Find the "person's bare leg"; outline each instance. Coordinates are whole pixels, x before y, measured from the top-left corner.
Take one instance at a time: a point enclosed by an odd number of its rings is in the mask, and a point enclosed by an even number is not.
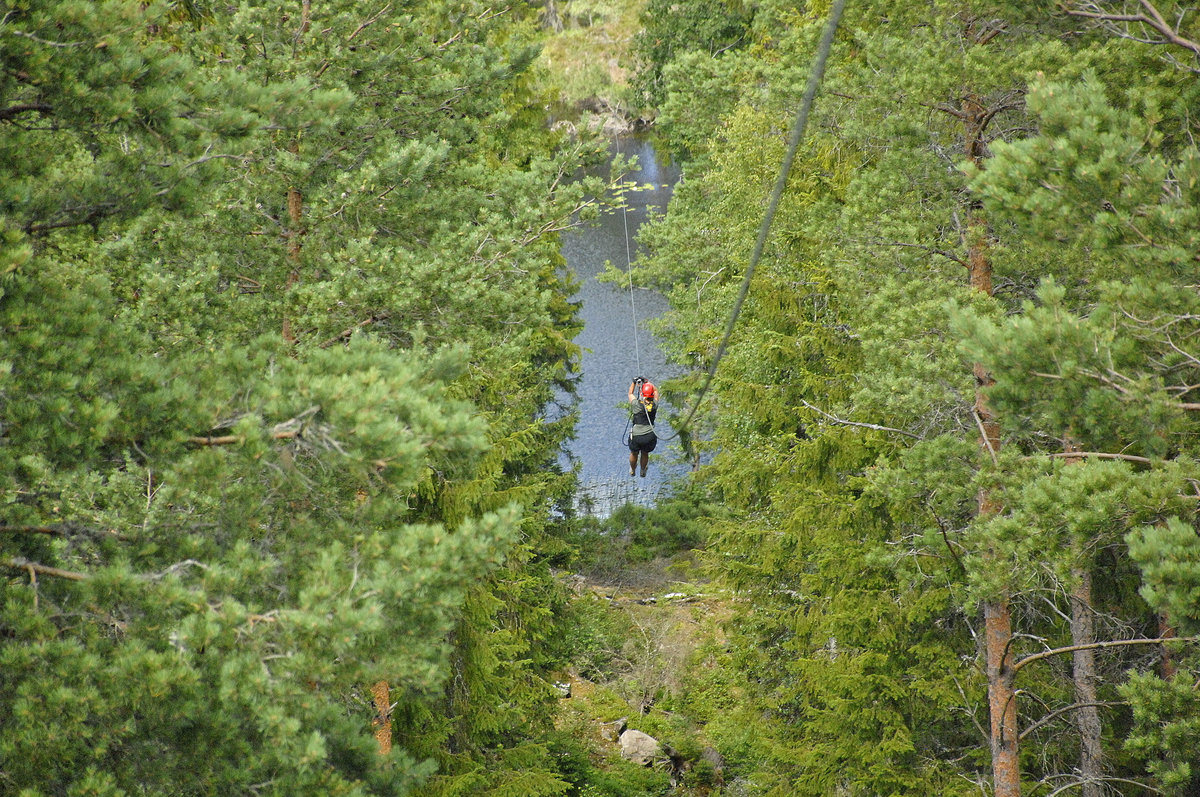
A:
[[[632,477],[635,473],[635,467],[637,463],[637,454],[631,451],[629,457],[629,464],[630,474]]]
[[[642,452],[640,459],[640,473],[641,477],[645,477],[647,472],[648,460],[649,455],[648,452]]]

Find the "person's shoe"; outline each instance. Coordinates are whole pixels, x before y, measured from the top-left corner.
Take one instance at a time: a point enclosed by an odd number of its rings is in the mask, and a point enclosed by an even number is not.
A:
[[[632,467],[630,467],[629,473],[630,477],[635,476],[635,469]]]
[[[640,475],[641,475],[642,479],[646,477],[646,471],[644,470],[642,470]]]

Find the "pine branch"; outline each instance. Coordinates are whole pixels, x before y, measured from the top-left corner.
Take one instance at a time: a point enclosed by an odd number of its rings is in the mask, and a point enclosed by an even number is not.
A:
[[[1200,57],[1200,44],[1183,37],[1178,30],[1167,23],[1156,7],[1148,0],[1140,0],[1140,4],[1146,13],[1132,14],[1122,14],[1110,13],[1100,10],[1079,10],[1066,8],[1068,15],[1105,22],[1139,23],[1151,28],[1163,37],[1161,41],[1142,39],[1136,40],[1157,44],[1172,44],[1188,50]],[[1116,31],[1117,35],[1127,38],[1135,38],[1130,34]],[[1087,8],[1100,9],[1099,5],[1095,3],[1087,3]]]
[[[83,581],[89,579],[89,575],[34,563],[22,557],[15,557],[0,562],[3,566],[13,569],[26,571],[33,575],[41,575],[55,577],[75,581]]]
[[[1145,464],[1153,464],[1153,460],[1145,457],[1105,452],[1073,452],[1063,452],[1047,453],[1042,456],[1054,458],[1085,457],[1100,459],[1105,459],[1127,461]]]
[[[316,405],[306,410],[299,415],[275,425],[269,435],[271,439],[279,440],[300,438],[304,433],[306,420],[320,411],[320,406]],[[209,435],[187,437],[186,442],[203,446],[235,445],[244,443],[247,438],[243,435],[222,435],[218,436]]]
[[[45,115],[50,115],[53,110],[51,105],[43,103],[31,103],[11,106],[0,110],[0,121],[7,121],[21,114],[35,111]]]
[[[1119,383],[1114,379],[1093,371],[1080,369],[1079,374],[1094,379],[1101,384],[1110,387],[1125,397],[1134,397],[1133,391]],[[1187,411],[1200,411],[1200,402],[1163,402],[1166,407]],[[1065,381],[1069,378],[1059,374],[1031,371],[1030,375],[1053,380]],[[1110,369],[1109,374],[1127,383],[1134,383],[1133,379]],[[1166,390],[1178,390],[1180,386],[1170,386]],[[1186,387],[1190,391],[1192,387]]]
[[[21,534],[38,534],[63,537],[78,536],[85,536],[96,540],[111,539],[125,541],[130,538],[115,531],[104,531],[73,523],[64,523],[55,525],[41,526],[16,526],[0,525],[0,533]]]

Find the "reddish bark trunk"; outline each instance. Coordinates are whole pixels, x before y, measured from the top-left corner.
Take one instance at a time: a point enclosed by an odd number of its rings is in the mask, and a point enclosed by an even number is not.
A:
[[[378,745],[379,755],[387,755],[390,751],[392,746],[391,723],[390,715],[391,709],[389,684],[385,681],[379,681],[372,688],[373,700],[376,712],[374,721],[375,735]]]
[[[1165,645],[1160,648],[1160,675],[1165,680],[1172,678],[1178,671],[1169,649]],[[1177,633],[1166,612],[1160,612],[1158,616],[1160,638],[1175,638]]]
[[[1012,621],[1008,594],[1001,594],[984,603],[985,637],[993,778],[995,797],[1020,797],[1017,704],[1012,665]],[[988,296],[993,296],[992,266],[987,252],[987,223],[977,208],[972,208],[966,234],[969,287]],[[964,153],[974,166],[981,169],[985,153],[984,131],[990,117],[979,96],[968,93],[960,109],[964,132]],[[973,367],[976,384],[975,414],[981,430],[980,445],[988,456],[995,458],[1001,444],[998,424],[986,398],[985,391],[994,381],[984,366],[977,362]],[[978,517],[985,518],[999,511],[1001,507],[991,494],[985,491],[978,498]]]
[[[1018,759],[1018,732],[1016,696],[1014,685],[1013,658],[1011,646],[1012,630],[1009,601],[1006,595],[984,604],[985,632],[991,743],[995,797],[1020,797],[1020,771]]]

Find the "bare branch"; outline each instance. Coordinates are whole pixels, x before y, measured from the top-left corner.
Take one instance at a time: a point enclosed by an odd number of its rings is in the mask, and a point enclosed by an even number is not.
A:
[[[1093,783],[1097,781],[1103,782],[1122,783],[1132,785],[1151,792],[1155,794],[1163,794],[1162,791],[1146,783],[1133,780],[1110,776],[1099,777],[1088,780],[1074,779],[1048,793],[1045,797],[1055,797],[1068,791],[1076,788],[1085,783]]]
[[[951,252],[919,244],[903,242],[889,242],[873,240],[863,242],[868,245],[898,247],[916,248],[931,254],[937,254],[956,263],[965,268],[968,266],[967,262],[962,258]]]
[[[1041,456],[1057,458],[1086,457],[1100,459],[1105,459],[1127,461],[1145,464],[1153,464],[1153,460],[1145,457],[1105,452],[1062,452],[1048,453]]]
[[[978,412],[972,407],[972,415],[976,423],[981,435],[981,439],[984,443],[991,457],[993,463],[997,463],[997,454],[990,437]]]
[[[55,577],[75,581],[84,581],[91,577],[86,574],[69,571],[32,562],[22,557],[15,557],[0,562],[5,567],[29,572],[32,578],[33,574]]]
[[[854,422],[838,418],[810,404],[806,400],[801,400],[800,403],[807,408],[816,412],[833,422],[838,424],[858,427],[881,431],[897,433],[915,439],[921,439],[918,435],[899,429],[868,423]]]
[[[12,526],[4,525],[0,526],[0,533],[21,534],[38,534],[63,537],[80,536],[88,537],[96,540],[107,539],[114,539],[126,542],[129,538],[113,530],[106,531],[85,526],[80,524],[69,522],[55,525],[41,526]]]
[[[305,429],[305,421],[320,410],[320,405],[309,408],[299,415],[275,425],[269,435],[271,439],[281,440],[301,437]],[[186,442],[203,446],[209,446],[232,445],[244,443],[247,438],[243,435],[223,435],[219,436],[194,436],[187,438]]]
[[[361,24],[347,37],[347,41],[351,41],[364,29],[375,22],[391,9],[391,3],[388,3],[387,5],[372,17]]]
[[[355,331],[374,323],[380,319],[375,316],[371,316],[357,323],[323,342],[318,344],[318,348],[324,349],[328,348],[337,343],[349,339]]]
[[[0,121],[6,121],[24,113],[33,112],[38,112],[44,115],[50,115],[53,110],[51,105],[43,103],[30,103],[11,106],[7,108],[0,109]]]
[[[1013,664],[1012,671],[1014,675],[1027,665],[1037,661],[1055,656],[1082,650],[1090,650],[1126,646],[1160,644],[1168,642],[1193,642],[1200,641],[1200,637],[1173,637],[1145,638],[1125,640],[1115,640],[1056,648],[1029,655]]]
[[[1153,39],[1140,38],[1127,31],[1114,30],[1115,35],[1151,44],[1171,44],[1185,49],[1200,57],[1200,44],[1183,36],[1180,31],[1166,21],[1156,7],[1148,0],[1140,0],[1140,4],[1146,13],[1129,14],[1121,13],[1111,13],[1103,10],[1099,4],[1092,2],[1085,3],[1082,9],[1066,8],[1068,15],[1109,23],[1141,24],[1157,32],[1162,38],[1157,40]],[[1192,71],[1197,71],[1195,67],[1187,67]]]
[[[29,39],[40,44],[58,48],[71,48],[83,46],[87,43],[82,41],[76,42],[58,42],[41,38],[34,34],[18,30],[10,30],[9,33]],[[97,43],[97,48],[102,43]]]
[[[1128,705],[1127,701],[1105,702],[1097,702],[1077,703],[1060,708],[1045,715],[1029,725],[1019,735],[1019,740],[1023,740],[1034,731],[1058,717],[1064,714],[1077,709],[1092,707],[1108,707]]]

